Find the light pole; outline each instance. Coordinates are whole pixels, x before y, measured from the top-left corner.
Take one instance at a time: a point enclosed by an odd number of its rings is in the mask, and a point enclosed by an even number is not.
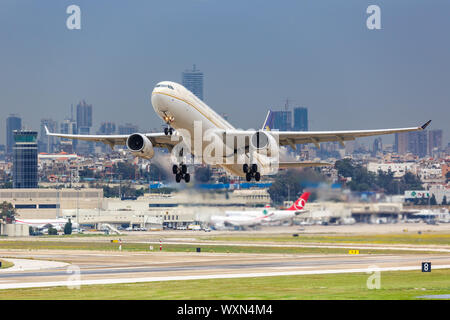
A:
[[[78,187],[75,188],[77,192],[77,207],[76,216],[78,228],[79,226],[79,193],[80,187],[76,186]]]

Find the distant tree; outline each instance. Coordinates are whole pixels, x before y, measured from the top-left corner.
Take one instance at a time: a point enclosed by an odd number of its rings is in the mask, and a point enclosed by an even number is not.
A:
[[[3,201],[1,205],[1,209],[0,218],[8,223],[12,223],[15,220],[16,210],[12,204],[8,202],[4,201]]]
[[[437,205],[437,203],[436,198],[434,194],[433,193],[430,199],[430,205]]]
[[[287,200],[296,200],[300,195],[303,191],[302,183],[316,183],[323,182],[327,179],[319,172],[314,169],[310,168],[306,168],[301,170],[296,169],[286,170],[282,171],[275,176],[274,181],[268,190],[272,201],[277,204],[280,204]]]
[[[56,228],[51,227],[49,228],[48,229],[48,235],[57,235],[58,233]]]
[[[447,200],[446,195],[444,195],[442,201],[442,205],[447,205]]]
[[[134,164],[126,162],[117,162],[113,167],[113,171],[117,178],[119,178],[123,180],[134,180],[135,178],[136,168]]]
[[[72,234],[72,224],[70,218],[66,224],[65,223],[64,229],[64,233],[65,235],[69,235]]]

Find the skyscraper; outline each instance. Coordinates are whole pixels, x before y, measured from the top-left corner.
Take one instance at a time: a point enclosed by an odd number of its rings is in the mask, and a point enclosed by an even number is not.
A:
[[[87,104],[83,99],[77,106],[76,113],[76,117],[77,127],[80,128],[91,128],[92,126],[92,105]]]
[[[395,135],[394,150],[397,154],[401,154],[402,155],[407,153],[408,151],[408,133],[396,133]]]
[[[273,111],[272,114],[271,118],[269,119],[268,124],[270,129],[277,129],[281,131],[287,131],[291,130],[292,124],[292,115],[291,111]]]
[[[192,92],[195,95],[200,99],[203,100],[203,74],[204,73],[197,69],[195,63],[192,70],[187,70],[182,73],[182,85]]]
[[[139,129],[137,125],[134,125],[130,123],[126,123],[125,125],[119,125],[119,134],[122,135],[131,134],[135,133],[139,131]]]
[[[90,130],[92,126],[92,105],[87,104],[83,99],[77,106],[76,110],[76,114],[77,130],[78,134],[82,134],[86,135],[90,134]],[[84,154],[93,153],[94,146],[92,142],[82,141],[78,141],[76,149],[78,153]]]
[[[99,129],[98,134],[108,135],[115,134],[116,132],[116,124],[112,122],[102,122]]]
[[[432,155],[432,152],[434,148],[442,149],[442,143],[443,131],[441,130],[428,130],[428,154]]]
[[[376,138],[375,138],[373,142],[372,155],[372,156],[376,156],[378,153],[383,151],[383,149],[382,138],[380,137]]]
[[[77,125],[75,121],[71,119],[64,119],[60,124],[60,132],[64,134],[77,134]],[[67,153],[73,153],[75,148],[77,145],[77,140],[63,139],[61,139],[60,144],[60,151],[63,151]]]
[[[308,109],[304,107],[298,107],[294,108],[294,120],[293,129],[296,131],[308,131],[309,126],[308,125]]]
[[[37,147],[37,131],[21,130],[14,130],[13,135],[15,144],[13,148],[13,188],[38,188],[38,170]]]
[[[6,120],[6,153],[11,155],[13,151],[14,141],[13,131],[16,130],[21,130],[22,128],[22,121],[20,117],[16,115],[10,115]]]
[[[39,151],[42,152],[54,153],[54,148],[56,144],[56,140],[55,137],[51,137],[47,136],[45,128],[46,127],[52,132],[56,132],[57,130],[57,122],[51,119],[41,119],[40,133],[39,138]]]
[[[427,135],[427,131],[416,131],[414,132],[408,132],[408,139],[407,137],[408,143],[408,151],[415,155],[416,155],[420,157],[424,157],[427,155],[428,151],[428,147],[427,142],[428,142]]]

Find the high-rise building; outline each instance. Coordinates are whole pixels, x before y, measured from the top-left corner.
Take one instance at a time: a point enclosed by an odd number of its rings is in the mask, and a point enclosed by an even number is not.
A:
[[[62,121],[60,125],[60,129],[61,133],[68,134],[77,134],[77,126],[76,122],[70,119],[66,119]],[[67,140],[66,138],[65,140]]]
[[[98,131],[97,134],[102,135],[111,135],[116,133],[116,124],[113,122],[102,122]],[[107,145],[103,143],[100,142],[95,145],[100,148],[101,152],[106,153],[112,149]]]
[[[93,121],[92,110],[93,110],[92,105],[87,104],[84,100],[77,105],[76,112],[76,116],[77,130],[78,134],[88,135],[90,134],[90,130],[92,126]],[[84,141],[78,141],[76,145],[77,152],[81,154],[88,154],[93,153],[94,149],[94,145],[92,142]]]
[[[102,122],[99,129],[98,134],[106,135],[115,134],[116,132],[116,124],[112,122]]]
[[[281,131],[288,131],[292,129],[292,115],[291,111],[273,111],[272,113],[273,115],[271,121],[269,125],[270,129],[277,129]]]
[[[203,100],[203,79],[204,77],[203,72],[197,69],[195,63],[192,70],[187,70],[182,73],[182,85],[192,92],[192,93],[200,99]]]
[[[138,132],[139,130],[138,126],[130,123],[126,123],[125,125],[119,125],[119,134],[122,135],[132,134]]]
[[[76,117],[77,127],[79,128],[83,127],[84,128],[91,128],[92,126],[92,118],[93,120],[92,113],[92,105],[87,104],[84,100],[77,105],[76,112]]]
[[[395,136],[394,148],[394,152],[401,155],[406,154],[408,151],[408,133],[396,133]]]
[[[376,156],[378,153],[383,151],[383,149],[382,138],[380,137],[376,138],[375,138],[373,142],[372,155],[372,156]]]
[[[434,148],[442,149],[442,144],[443,130],[428,130],[428,154],[432,155],[432,152]]]
[[[420,157],[425,157],[428,153],[428,146],[427,131],[415,131],[413,132],[408,132],[408,139],[407,137],[408,143],[408,151],[415,155],[419,156]]]
[[[293,130],[298,131],[308,131],[309,126],[308,125],[308,109],[304,107],[298,107],[294,108],[294,117]]]
[[[70,119],[64,119],[60,124],[60,132],[64,134],[76,134],[78,133],[77,126],[76,122],[74,120]],[[77,145],[77,140],[65,139],[61,139],[60,142],[60,151],[62,151],[70,154],[73,153]]]
[[[15,144],[13,148],[13,188],[38,188],[38,176],[37,137],[38,133],[37,131],[21,130],[13,130],[13,136]]]
[[[52,132],[56,132],[57,130],[57,122],[51,119],[41,119],[40,133],[38,141],[38,146],[39,152],[44,152],[53,153],[56,145],[56,138],[52,136],[47,136],[45,128],[46,127]]]
[[[11,155],[13,151],[14,141],[13,131],[16,130],[21,130],[22,128],[22,121],[20,117],[16,115],[10,115],[6,120],[6,153]]]

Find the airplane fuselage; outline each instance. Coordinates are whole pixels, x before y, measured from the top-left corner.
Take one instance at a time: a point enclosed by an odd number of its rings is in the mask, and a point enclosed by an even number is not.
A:
[[[212,142],[203,140],[203,133],[208,132],[216,132],[220,134],[226,130],[235,130],[233,126],[211,108],[183,86],[174,82],[164,81],[157,84],[152,93],[151,100],[152,105],[155,111],[160,118],[169,125],[178,131],[181,136],[186,139],[184,132],[188,133],[190,137],[190,149],[192,154],[199,157],[203,161],[207,146]],[[236,159],[231,165],[222,161],[219,165],[229,172],[230,174],[244,177],[245,175],[242,169],[242,163],[248,162],[248,157],[246,154],[236,155],[242,158]],[[262,174],[269,171],[263,157],[256,155],[254,157]],[[233,153],[234,148],[222,143],[223,155]],[[197,136],[201,133],[201,139]]]

